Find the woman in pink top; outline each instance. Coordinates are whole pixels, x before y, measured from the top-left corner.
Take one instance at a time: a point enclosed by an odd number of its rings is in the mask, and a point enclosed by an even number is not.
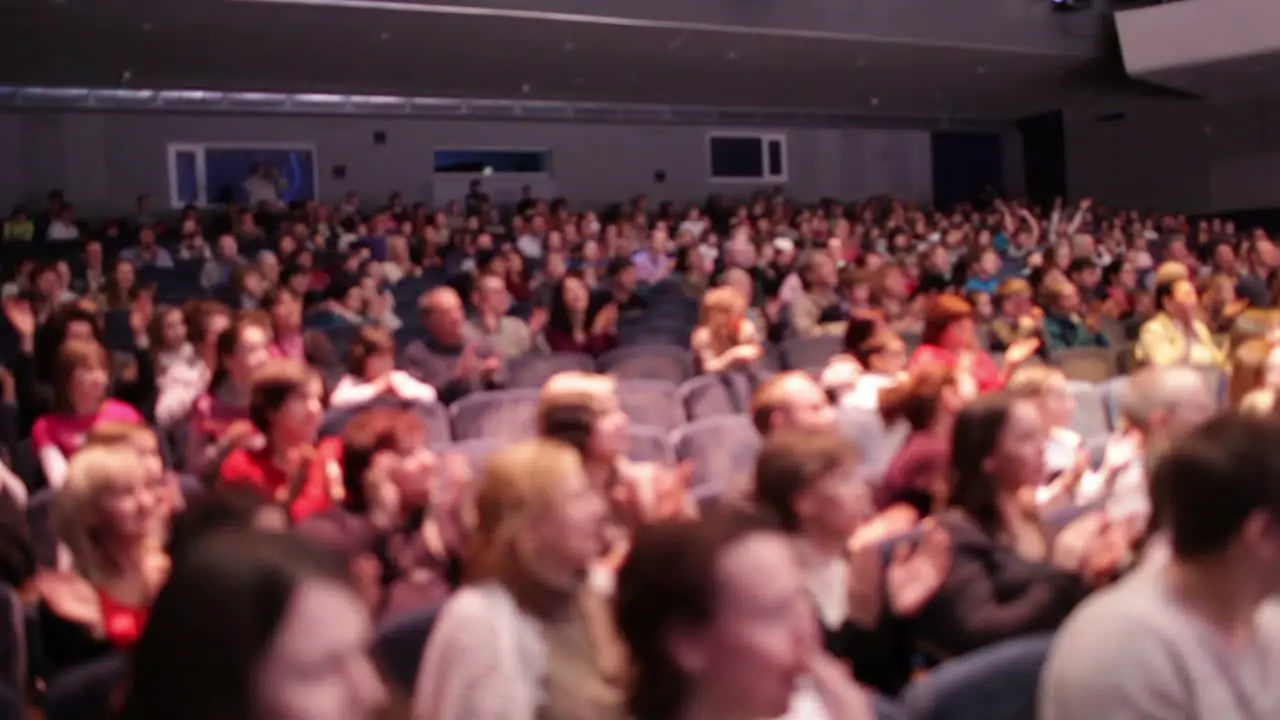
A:
[[[32,441],[48,485],[55,489],[60,488],[65,479],[68,460],[80,449],[89,430],[101,421],[145,422],[140,413],[132,406],[120,401],[108,398],[109,378],[109,358],[105,347],[93,341],[70,340],[62,345],[56,356],[53,376],[54,398],[54,411],[38,417],[32,429]]]
[[[909,364],[909,371],[913,374],[925,366],[940,365],[955,372],[958,384],[966,394],[990,392],[1002,388],[1009,373],[1033,355],[1039,346],[1039,338],[1025,338],[1012,343],[1004,354],[1004,366],[1003,371],[978,342],[972,305],[960,296],[952,294],[943,294],[935,298],[927,309],[921,344],[914,353]]]

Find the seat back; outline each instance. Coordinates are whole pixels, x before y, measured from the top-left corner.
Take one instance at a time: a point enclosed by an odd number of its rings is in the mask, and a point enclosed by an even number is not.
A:
[[[425,647],[438,612],[437,607],[415,611],[384,621],[377,630],[373,648],[373,653],[387,680],[407,695],[412,693]]]
[[[743,411],[747,406],[747,397],[738,391],[737,373],[700,374],[686,381],[679,386],[678,395],[688,417],[692,421],[724,415],[730,415]]]
[[[1036,700],[1040,673],[1052,640],[1052,635],[1035,635],[1008,640],[947,661],[907,687],[902,696],[903,704],[914,720],[1029,720],[1036,717]]]
[[[693,376],[694,372],[692,352],[686,348],[669,345],[645,345],[624,347],[606,353],[598,358],[597,363],[599,370],[622,379],[638,379],[665,380],[678,384]]]
[[[595,370],[595,362],[589,355],[578,353],[542,353],[532,352],[512,359],[506,365],[506,385],[512,388],[540,388],[549,378],[558,373],[572,370],[590,372]]]
[[[1107,436],[1112,426],[1111,419],[1108,413],[1104,386],[1096,384],[1072,380],[1067,382],[1067,388],[1075,403],[1075,408],[1070,427],[1087,440]]]
[[[686,418],[683,407],[678,398],[678,388],[675,383],[667,380],[623,379],[618,382],[617,392],[620,405],[632,423],[660,428],[668,432],[683,424]]]
[[[1060,349],[1053,352],[1053,363],[1062,370],[1068,379],[1096,383],[1104,382],[1118,373],[1116,352],[1109,348],[1086,347]]]
[[[667,431],[662,428],[633,424],[629,427],[629,447],[627,455],[629,459],[638,462],[657,462],[665,465],[673,463],[674,451],[669,440]]]
[[[753,471],[761,444],[761,438],[749,418],[743,415],[730,415],[699,420],[676,430],[671,437],[678,461],[691,460],[694,464],[691,492],[700,501],[713,499],[747,481]]]
[[[822,368],[831,357],[839,353],[842,348],[842,338],[835,335],[819,335],[817,336],[790,339],[783,343],[780,349],[782,360],[785,368],[793,370],[804,370],[812,368]]]
[[[530,438],[535,434],[536,414],[539,401],[540,391],[535,389],[512,389],[475,392],[465,396],[450,407],[453,435],[456,440],[467,440],[477,438],[490,438],[509,441],[516,441]]]

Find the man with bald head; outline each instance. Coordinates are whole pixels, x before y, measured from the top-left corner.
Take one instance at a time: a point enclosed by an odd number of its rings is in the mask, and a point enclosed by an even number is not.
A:
[[[753,394],[751,406],[751,415],[753,423],[762,436],[767,437],[779,429],[794,428],[805,430],[830,429],[834,423],[835,415],[829,398],[815,380],[803,371],[788,371],[774,376],[760,385]]]
[[[419,298],[418,306],[427,335],[422,339],[414,340],[403,351],[400,364],[419,379],[435,386],[442,402],[451,403],[474,390],[500,387],[502,358],[469,340],[464,306],[458,293],[452,287],[440,287],[428,291]]]

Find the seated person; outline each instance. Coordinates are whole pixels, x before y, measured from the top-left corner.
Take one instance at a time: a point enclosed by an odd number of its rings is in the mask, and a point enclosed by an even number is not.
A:
[[[912,355],[908,368],[913,372],[926,365],[938,364],[953,370],[966,396],[1000,389],[1011,372],[1035,353],[1039,346],[1039,339],[1035,337],[1023,338],[1008,347],[1004,354],[1004,367],[1000,368],[980,346],[977,335],[973,307],[961,297],[949,294],[940,294],[929,303],[921,344]]]
[[[58,351],[54,371],[54,411],[39,417],[32,428],[32,443],[37,454],[48,485],[56,490],[63,484],[69,459],[79,450],[87,433],[97,424],[105,421],[144,422],[141,414],[129,404],[108,397],[109,375],[109,360],[106,349],[98,343],[90,341],[67,341]]]
[[[710,290],[703,296],[699,324],[693,331],[690,342],[700,372],[715,373],[747,367],[756,362],[764,354],[757,330],[746,316],[746,301],[733,287],[721,286]]]
[[[377,616],[382,618],[441,604],[461,582],[461,554],[465,531],[464,511],[470,500],[467,474],[449,459],[441,459],[427,447],[427,429],[416,413],[380,407],[362,412],[350,421],[343,435],[341,505],[313,516],[299,526],[299,531],[346,556],[358,588]]]
[[[949,576],[919,615],[916,626],[921,648],[936,660],[946,659],[1021,635],[1054,630],[1090,589],[1110,580],[1128,552],[1127,540],[1103,533],[1083,548],[1051,546],[1034,504],[1026,503],[1023,488],[1038,485],[1044,475],[1043,422],[1034,403],[1000,393],[980,398],[962,410],[956,419],[952,445],[950,507],[938,519],[951,537],[955,554]]]
[[[54,526],[69,550],[74,572],[43,572],[35,579],[40,598],[40,631],[44,640],[44,657],[49,678],[70,667],[117,650],[129,649],[138,639],[146,623],[149,605],[167,578],[169,562],[163,546],[169,518],[151,483],[150,472],[137,452],[125,446],[93,446],[78,452],[68,465],[65,485],[59,490],[54,503]]]
[[[331,408],[339,409],[366,404],[380,397],[388,396],[415,403],[429,404],[438,401],[436,391],[431,385],[421,382],[405,371],[395,369],[395,341],[385,328],[366,324],[360,328],[352,343],[348,358],[348,373],[342,376],[330,394],[329,403]]]
[[[266,497],[287,508],[293,521],[300,521],[331,506],[332,489],[340,482],[340,467],[338,460],[341,442],[333,437],[314,444],[323,413],[321,380],[312,368],[295,361],[274,358],[255,372],[250,386],[249,415],[255,427],[266,440],[260,450],[239,449],[230,453],[221,464],[219,475],[222,485],[245,484],[256,488]]]
[[[1174,278],[1159,283],[1156,288],[1155,300],[1160,312],[1141,326],[1134,354],[1140,362],[1158,365],[1185,364],[1200,368],[1226,369],[1228,365],[1227,357],[1214,339],[1209,329],[1199,317],[1200,309],[1195,285],[1189,278],[1170,276]]]
[[[619,306],[615,303],[606,303],[593,313],[591,306],[591,295],[584,280],[578,275],[568,274],[558,284],[553,295],[548,321],[544,331],[544,337],[547,345],[553,352],[572,352],[598,356],[618,346],[617,328],[619,316]]]
[[[249,419],[250,386],[253,373],[269,360],[272,337],[268,319],[257,313],[242,313],[225,329],[220,332],[216,340],[217,360],[208,391],[195,401],[187,424],[184,471],[204,480],[218,468],[227,454],[237,449],[261,447],[262,438]]]

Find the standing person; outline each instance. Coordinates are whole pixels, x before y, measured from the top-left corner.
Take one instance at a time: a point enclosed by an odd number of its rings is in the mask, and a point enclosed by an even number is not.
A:
[[[1042,676],[1038,716],[1042,720],[1090,720],[1101,717],[1134,720],[1210,719],[1257,720],[1280,717],[1280,686],[1273,681],[1280,654],[1280,607],[1273,602],[1280,593],[1280,450],[1275,440],[1280,429],[1275,419],[1229,414],[1211,420],[1169,451],[1158,463],[1153,474],[1154,498],[1169,527],[1171,558],[1147,571],[1136,572],[1085,602],[1059,630]]]

